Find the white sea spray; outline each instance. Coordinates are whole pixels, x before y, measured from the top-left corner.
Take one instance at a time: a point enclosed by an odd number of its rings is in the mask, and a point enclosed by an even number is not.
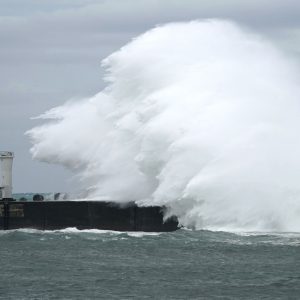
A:
[[[76,102],[69,102],[47,112],[39,117],[46,120],[44,124],[27,132],[33,144],[31,151],[34,158],[42,161],[64,165],[76,173],[89,198],[111,199],[118,202],[134,200],[141,205],[166,205],[171,213],[177,214],[182,225],[192,228],[217,230],[270,231],[300,231],[300,117],[299,73],[289,59],[263,38],[246,30],[231,22],[218,20],[183,22],[159,26],[138,37],[105,59],[102,64],[106,71],[106,88],[92,98]]]

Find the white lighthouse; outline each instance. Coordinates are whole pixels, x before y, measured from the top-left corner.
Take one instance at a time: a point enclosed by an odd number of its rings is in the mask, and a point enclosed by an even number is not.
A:
[[[11,199],[12,197],[12,167],[13,159],[14,155],[13,152],[4,151],[0,151],[0,199]]]

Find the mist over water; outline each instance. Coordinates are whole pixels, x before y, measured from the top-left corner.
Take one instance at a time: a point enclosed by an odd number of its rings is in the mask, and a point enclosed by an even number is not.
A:
[[[258,231],[300,231],[300,141],[299,136],[300,122],[299,71],[294,68],[293,63],[265,39],[242,28],[231,22],[219,20],[208,20],[161,25],[138,37],[104,60],[103,65],[106,71],[106,88],[92,98],[67,103],[51,110],[39,117],[46,120],[43,125],[32,129],[28,133],[33,144],[31,151],[34,158],[46,162],[64,165],[76,174],[88,198],[102,198],[120,201],[134,200],[141,205],[167,205],[170,214],[177,214],[182,225],[198,229]]]

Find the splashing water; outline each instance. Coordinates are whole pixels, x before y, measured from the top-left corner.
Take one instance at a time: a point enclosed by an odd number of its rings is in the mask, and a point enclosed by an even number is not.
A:
[[[300,143],[299,134],[300,124],[299,73],[287,58],[261,37],[247,31],[228,21],[208,20],[167,24],[153,29],[138,37],[104,60],[102,65],[106,70],[107,87],[92,98],[76,102],[69,102],[47,112],[39,118],[49,120],[45,124],[28,132],[33,144],[31,151],[34,158],[45,162],[61,164],[77,173],[90,198],[104,197],[117,201],[134,200],[141,205],[166,205],[171,213],[175,213],[184,226],[217,230],[300,231]]]

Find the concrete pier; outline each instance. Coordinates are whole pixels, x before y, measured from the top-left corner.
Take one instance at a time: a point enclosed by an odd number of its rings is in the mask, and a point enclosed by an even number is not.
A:
[[[150,207],[138,207],[133,203],[129,203],[121,206],[113,202],[91,201],[72,201],[38,201],[34,202],[20,201],[0,201],[0,229],[5,230],[11,229],[28,228],[43,230],[52,230],[63,229],[69,227],[75,227],[79,229],[97,229],[123,231],[134,231],[159,232],[174,231],[178,229],[178,223],[176,217],[172,217],[165,221],[163,219],[163,212],[164,208],[156,206]]]

